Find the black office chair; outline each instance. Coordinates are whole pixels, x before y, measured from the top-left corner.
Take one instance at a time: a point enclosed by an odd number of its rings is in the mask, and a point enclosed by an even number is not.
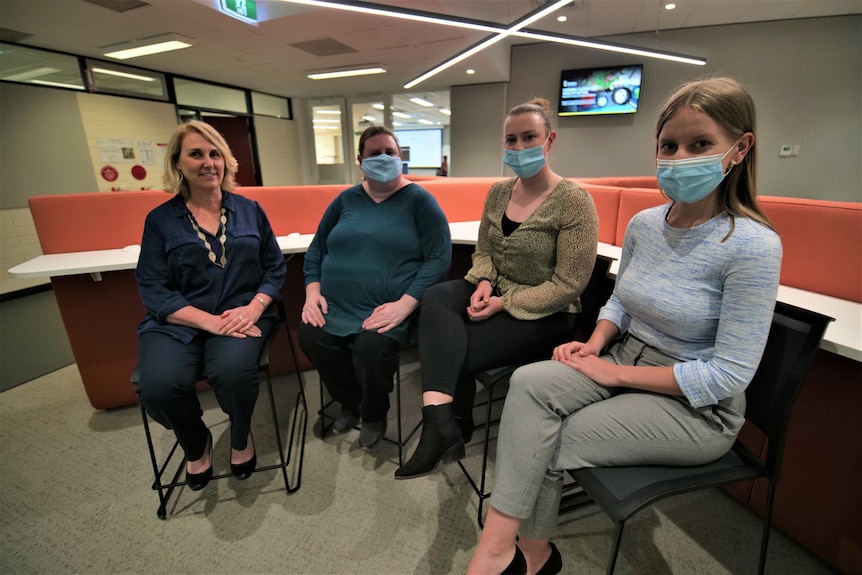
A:
[[[607,513],[617,526],[607,570],[608,575],[614,572],[625,522],[643,508],[666,497],[740,481],[764,477],[769,483],[762,535],[758,571],[761,575],[764,569],[776,486],[779,478],[789,419],[797,396],[828,324],[833,318],[779,302],[776,306],[771,329],[764,354],[755,376],[746,391],[747,404],[746,419],[764,434],[768,450],[764,458],[737,441],[730,452],[713,463],[688,467],[646,466],[587,468],[568,471],[587,499],[586,504],[596,503]],[[581,505],[584,499],[560,507],[564,511]]]
[[[394,381],[396,425],[396,438],[385,435],[380,439],[396,446],[398,450],[398,461],[399,467],[404,465],[404,449],[406,445],[416,433],[422,425],[421,417],[418,422],[406,432],[403,428],[401,391],[402,382],[400,368],[395,370]],[[326,432],[334,423],[335,417],[327,412],[333,405],[335,400],[327,399],[328,395],[322,377],[319,382],[319,389],[322,407],[319,412],[321,423],[321,437],[325,436]],[[399,353],[399,367],[400,365],[400,351]],[[360,429],[358,424],[355,429]]]
[[[258,369],[264,376],[267,388],[273,425],[273,431],[277,441],[279,463],[268,465],[259,465],[255,468],[254,473],[276,469],[281,470],[286,492],[294,493],[301,487],[301,483],[308,418],[308,412],[304,389],[304,383],[300,372],[292,337],[285,321],[285,310],[281,301],[275,302],[279,315],[278,323],[274,326],[262,348],[258,363]],[[281,325],[285,325],[289,344],[294,361],[299,389],[295,402],[286,456],[279,426],[269,366],[270,352],[271,345]],[[142,403],[138,401],[140,409],[154,475],[153,490],[157,491],[159,498],[158,517],[163,520],[167,517],[167,504],[175,488],[186,485],[186,479],[180,479],[186,466],[186,458],[176,441],[163,461],[159,463],[155,450],[149,425],[149,418]],[[294,446],[298,440],[299,453],[296,465],[295,475],[296,483],[291,487],[286,468],[291,464]],[[176,453],[180,460],[169,482],[163,483],[163,477]],[[139,380],[139,371],[137,365],[131,377],[132,384],[136,386]],[[231,477],[231,473],[213,475],[213,480]],[[201,380],[206,380],[206,373],[201,373]]]
[[[505,400],[509,380],[512,374],[521,364],[512,364],[483,371],[474,376],[486,391],[487,398],[475,406],[485,408],[485,416],[475,428],[483,428],[481,470],[477,481],[469,472],[462,461],[458,461],[459,466],[479,499],[478,503],[477,524],[483,528],[483,510],[485,500],[491,496],[491,490],[486,491],[488,463],[491,435],[491,427],[499,423],[499,418],[492,418],[493,405]],[[600,309],[613,291],[613,280],[609,279],[608,273],[612,260],[598,256],[589,281],[581,296],[581,312],[578,318],[574,338],[585,342],[592,333]]]

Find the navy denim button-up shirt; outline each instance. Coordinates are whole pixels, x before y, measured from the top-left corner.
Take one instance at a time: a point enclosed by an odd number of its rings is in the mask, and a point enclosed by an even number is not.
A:
[[[165,317],[188,305],[213,314],[248,304],[258,292],[279,300],[286,269],[284,259],[266,215],[258,203],[229,192],[223,192],[222,204],[227,216],[225,249],[227,262],[224,269],[215,265],[209,260],[208,251],[192,227],[189,212],[182,197],[178,195],[151,211],[146,218],[136,274],[140,294],[148,313],[138,328],[138,334],[153,331],[163,332],[188,344],[199,332],[197,328],[166,323]],[[218,261],[222,256],[220,242],[206,230],[200,229],[206,236]],[[273,317],[276,313],[270,306],[263,315]]]

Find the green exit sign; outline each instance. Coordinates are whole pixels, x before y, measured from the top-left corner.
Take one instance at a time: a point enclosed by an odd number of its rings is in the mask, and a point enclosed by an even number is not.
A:
[[[222,12],[244,21],[252,23],[257,23],[257,9],[255,0],[221,0]]]

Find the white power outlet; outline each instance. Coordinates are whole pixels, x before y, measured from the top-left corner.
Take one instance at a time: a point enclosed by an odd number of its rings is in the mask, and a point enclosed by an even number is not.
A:
[[[782,145],[779,151],[779,156],[782,157],[788,157],[792,156],[793,146],[789,145]]]

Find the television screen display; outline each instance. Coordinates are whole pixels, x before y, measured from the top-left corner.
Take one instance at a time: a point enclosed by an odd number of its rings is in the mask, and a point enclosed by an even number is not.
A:
[[[612,114],[634,114],[638,108],[643,65],[632,65],[627,66],[568,70],[561,72],[559,117],[570,116]]]
[[[406,130],[394,130],[402,155],[402,159],[409,164],[409,168],[438,168],[441,162],[443,149],[442,140],[442,129],[408,129]]]

